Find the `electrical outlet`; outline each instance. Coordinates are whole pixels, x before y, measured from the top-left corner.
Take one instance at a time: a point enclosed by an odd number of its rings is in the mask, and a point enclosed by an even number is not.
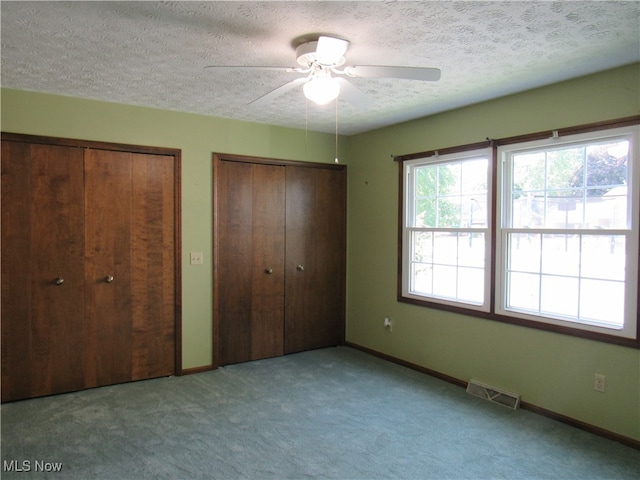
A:
[[[391,332],[392,332],[392,322],[390,318],[389,317],[385,317],[384,320],[384,327],[386,331]]]
[[[193,265],[202,265],[203,263],[203,253],[201,252],[190,252],[190,264]]]
[[[594,377],[594,390],[601,392],[605,392],[605,376],[601,374],[595,374]]]

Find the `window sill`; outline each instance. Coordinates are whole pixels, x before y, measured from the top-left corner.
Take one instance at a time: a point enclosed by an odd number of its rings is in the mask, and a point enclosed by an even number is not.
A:
[[[397,300],[398,302],[469,316],[521,326],[554,333],[622,346],[631,348],[640,349],[640,338],[630,338],[605,334],[597,332],[536,321],[497,313],[492,311],[486,312],[460,306],[445,304],[398,295]]]

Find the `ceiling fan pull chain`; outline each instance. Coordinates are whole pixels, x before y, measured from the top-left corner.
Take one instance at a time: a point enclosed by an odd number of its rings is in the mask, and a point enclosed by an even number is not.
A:
[[[335,163],[337,164],[339,163],[338,152],[338,98],[336,98],[335,101]]]
[[[308,100],[305,96],[305,153],[308,159]]]

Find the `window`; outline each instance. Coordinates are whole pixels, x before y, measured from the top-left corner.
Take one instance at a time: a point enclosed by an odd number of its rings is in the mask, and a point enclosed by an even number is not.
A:
[[[440,153],[432,152],[401,157],[402,199],[400,270],[398,300],[473,315],[638,347],[638,279],[640,168],[640,128],[636,117],[629,121],[612,122],[608,125],[576,127],[561,133],[539,134],[495,141],[494,145],[459,147]]]
[[[404,278],[403,294],[410,298],[426,298],[442,304],[463,304],[469,308],[489,311],[488,288],[490,284],[488,261],[490,257],[489,193],[490,189],[489,165],[490,149],[485,149],[404,162],[406,189],[404,243],[404,264],[408,273]]]
[[[496,309],[498,313],[559,325],[632,338],[636,337],[636,327],[638,227],[637,168],[632,168],[632,147],[638,148],[633,129],[622,129],[509,145],[498,148],[498,158],[501,165],[502,195],[499,202],[501,220],[497,237],[498,260]]]

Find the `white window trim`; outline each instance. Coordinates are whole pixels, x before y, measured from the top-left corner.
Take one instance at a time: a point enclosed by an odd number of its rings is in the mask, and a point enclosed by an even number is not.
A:
[[[632,339],[637,339],[638,256],[640,193],[640,126],[634,125],[630,127],[624,127],[562,137],[499,146],[497,150],[497,185],[502,186],[497,193],[496,206],[499,217],[496,223],[495,233],[496,247],[495,310],[496,314],[573,329]],[[565,320],[544,316],[530,314],[505,307],[506,299],[506,237],[508,230],[505,225],[507,184],[505,180],[508,175],[508,155],[519,151],[542,147],[551,147],[587,141],[616,138],[626,137],[630,139],[628,190],[631,194],[628,199],[627,213],[630,230],[608,230],[607,234],[623,233],[627,235],[626,256],[625,300],[624,326],[619,329],[592,324]],[[575,230],[575,233],[593,233],[587,230]],[[544,233],[553,233],[553,230],[546,229]]]
[[[491,197],[493,188],[491,171],[493,167],[492,162],[492,149],[487,147],[463,152],[416,159],[403,162],[403,183],[404,193],[402,215],[402,267],[401,290],[403,298],[484,312],[491,312],[491,254],[493,229],[491,207]],[[413,182],[409,177],[413,167],[420,165],[436,165],[440,163],[446,163],[477,159],[478,158],[486,158],[488,162],[487,177],[487,224],[485,228],[457,228],[453,229],[443,228],[423,228],[407,226],[412,214],[409,210],[413,205]],[[409,291],[409,281],[411,273],[411,264],[410,260],[412,256],[411,233],[417,231],[452,231],[464,232],[482,232],[485,236],[484,281],[483,303],[479,304],[457,300],[450,300],[446,298],[413,293]]]

